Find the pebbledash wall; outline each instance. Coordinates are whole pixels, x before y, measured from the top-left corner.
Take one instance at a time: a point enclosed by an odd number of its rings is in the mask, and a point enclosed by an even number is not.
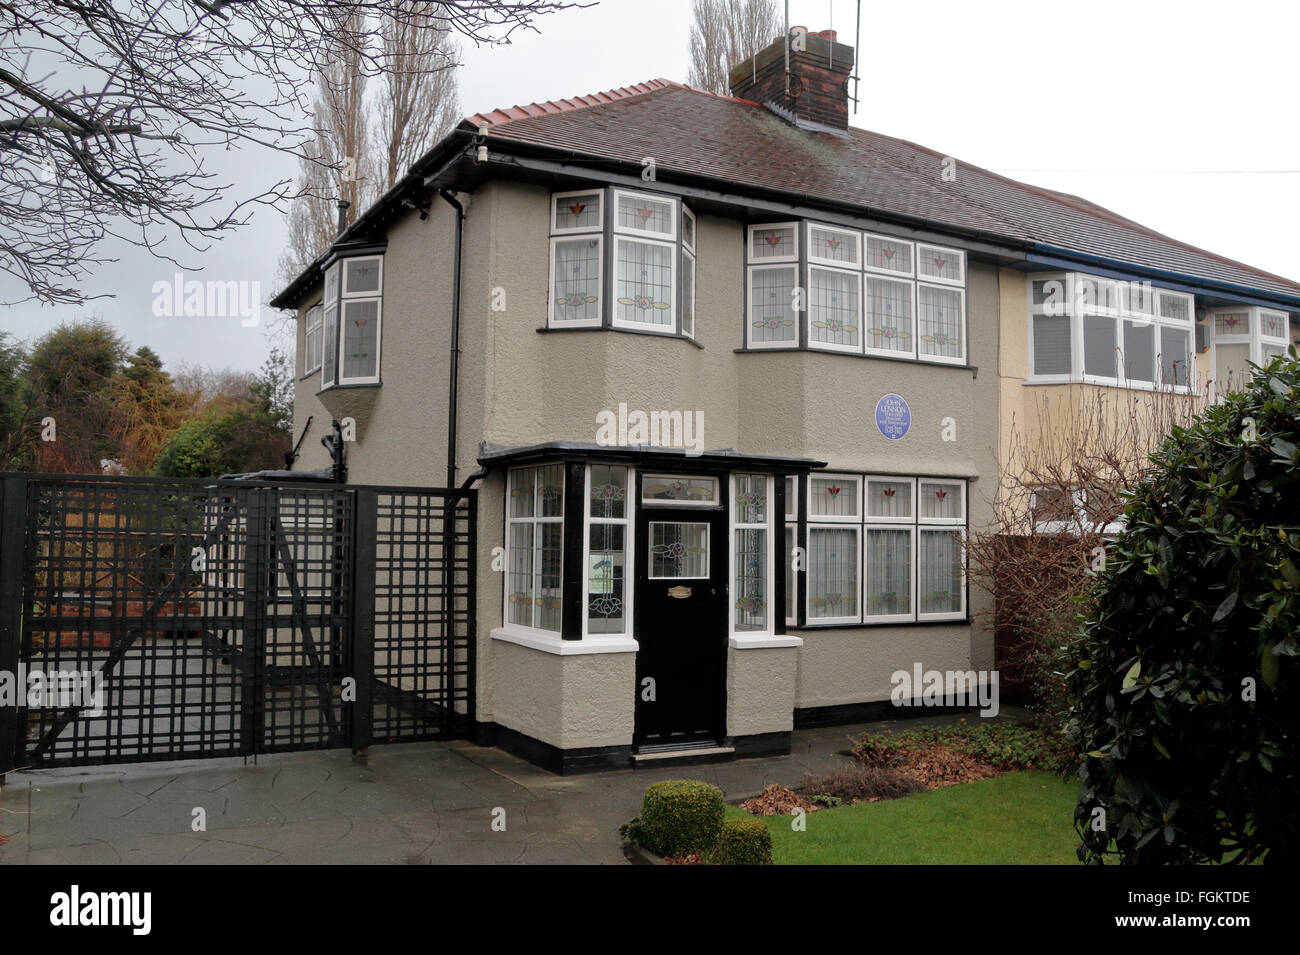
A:
[[[968,368],[803,351],[737,354],[743,336],[744,223],[701,213],[698,219],[697,342],[610,331],[545,332],[548,294],[550,189],[494,180],[461,199],[466,207],[463,252],[458,468],[461,480],[476,469],[479,441],[511,447],[553,441],[596,441],[596,413],[620,406],[702,412],[705,448],[826,460],[829,471],[968,477],[968,513],[971,531],[988,521],[997,478],[999,282],[997,267],[968,262]],[[349,480],[360,483],[438,485],[444,484],[453,210],[436,198],[426,221],[410,213],[390,224],[384,261],[380,387],[341,389],[319,396],[319,373],[298,380],[294,417],[295,441],[310,414],[315,420],[297,468],[327,468],[329,459],[318,441],[334,415],[351,414],[357,419],[357,440],[348,447]],[[636,657],[622,638],[543,642],[514,639],[502,629],[503,574],[492,570],[493,548],[503,546],[504,474],[498,469],[479,483],[478,720],[567,751],[632,745]],[[994,664],[993,635],[966,622],[792,630],[787,638],[733,641],[728,656],[726,734],[754,738],[790,732],[797,712],[811,719],[890,699],[891,674],[920,662],[928,670],[990,670]],[[875,402],[888,392],[902,395],[911,406],[912,430],[900,441],[886,440],[874,426]],[[971,586],[969,612],[988,607],[988,595]],[[303,355],[303,314],[321,297],[318,290],[300,309],[298,355]],[[956,420],[956,441],[942,440],[944,418]],[[492,309],[495,289],[505,290],[505,309]]]

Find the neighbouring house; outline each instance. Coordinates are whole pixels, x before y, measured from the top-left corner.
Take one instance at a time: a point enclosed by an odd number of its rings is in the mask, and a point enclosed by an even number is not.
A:
[[[478,487],[474,719],[481,738],[563,772],[677,756],[787,752],[793,727],[886,714],[896,670],[987,671],[995,667],[993,636],[970,621],[990,599],[963,576],[962,538],[989,518],[1003,426],[1031,390],[1086,385],[1193,393],[1205,376],[1226,376],[1287,346],[1300,313],[1300,284],[1177,242],[1082,199],[1018,183],[919,146],[847,125],[854,50],[829,31],[805,35],[786,66],[785,37],[734,68],[730,98],[659,79],[612,91],[474,115],[420,160],[394,188],[342,229],[333,245],[271,302],[299,316],[295,443],[313,420],[298,467],[329,468],[320,423],[349,419],[348,479],[363,484]]]

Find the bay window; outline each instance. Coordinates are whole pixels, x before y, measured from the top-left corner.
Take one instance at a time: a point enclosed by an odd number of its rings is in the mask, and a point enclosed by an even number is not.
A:
[[[622,634],[628,632],[631,580],[628,574],[628,544],[631,533],[629,484],[631,471],[626,466],[593,464],[587,468],[588,499],[586,611],[586,634]]]
[[[1248,363],[1265,366],[1276,356],[1285,355],[1290,344],[1289,315],[1285,312],[1257,307],[1240,306],[1213,310],[1209,313],[1215,390],[1220,396],[1241,388],[1253,372]]]
[[[377,255],[348,257],[335,261],[326,271],[320,338],[322,387],[327,388],[336,385],[375,384],[379,382],[379,354],[381,345],[383,256]]]
[[[769,477],[764,474],[734,474],[732,478],[732,509],[734,577],[733,632],[769,632],[771,628],[769,587],[773,576],[769,521],[770,502]]]
[[[551,196],[550,229],[550,271],[547,325],[550,329],[603,327],[693,337],[695,324],[696,218],[674,197],[614,188],[596,188],[556,193]]]
[[[966,522],[966,481],[962,479],[880,475],[818,474],[806,477],[807,536],[805,617],[807,625],[902,623],[966,619],[966,586],[963,551]],[[792,583],[787,593],[798,592]]]
[[[322,357],[322,339],[323,305],[318,304],[308,309],[305,318],[303,377],[320,370]]]
[[[1186,392],[1193,383],[1193,301],[1190,295],[1152,287],[1148,283],[1126,282],[1078,273],[1049,273],[1030,276],[1028,287],[1029,383],[1081,382],[1144,389],[1166,388]]]
[[[510,624],[558,633],[560,629],[563,552],[564,467],[557,464],[516,469],[509,472],[507,495],[506,540],[506,598],[505,621]]]
[[[747,285],[746,346],[751,349],[800,347],[844,353],[959,364],[966,362],[965,333],[966,259],[963,251],[812,222],[750,225],[747,244]]]

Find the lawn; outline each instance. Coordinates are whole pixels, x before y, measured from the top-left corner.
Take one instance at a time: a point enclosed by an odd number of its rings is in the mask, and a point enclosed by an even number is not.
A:
[[[1075,852],[1078,839],[1071,824],[1078,786],[1045,772],[1013,772],[989,779],[936,789],[898,799],[816,811],[805,816],[806,832],[792,831],[790,816],[761,817],[772,833],[775,864],[1079,864]],[[737,807],[727,806],[729,818],[749,815]]]

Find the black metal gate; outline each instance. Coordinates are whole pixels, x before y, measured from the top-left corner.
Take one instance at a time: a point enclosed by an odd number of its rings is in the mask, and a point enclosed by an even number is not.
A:
[[[4,475],[0,509],[0,681],[8,674],[9,690],[0,682],[0,769],[230,756],[465,735],[472,723],[474,704],[475,491],[345,485],[18,475]]]

